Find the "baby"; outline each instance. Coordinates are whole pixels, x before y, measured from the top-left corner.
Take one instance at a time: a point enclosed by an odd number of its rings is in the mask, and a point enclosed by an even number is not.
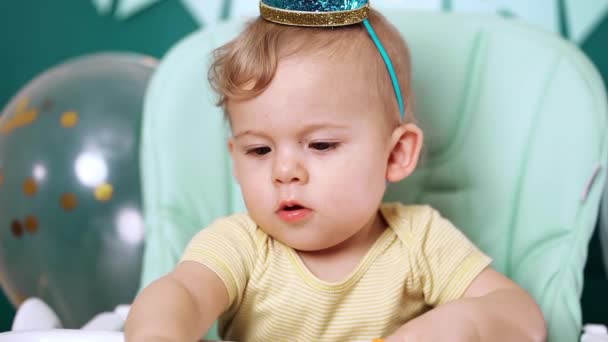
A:
[[[237,38],[216,50],[209,77],[229,120],[232,132],[228,146],[248,212],[220,219],[194,236],[175,270],[148,286],[135,300],[125,328],[127,341],[196,341],[218,320],[221,338],[237,341],[369,341],[382,338],[386,341],[544,341],[546,324],[536,303],[522,288],[490,267],[491,261],[446,219],[430,207],[381,202],[388,182],[399,182],[416,170],[424,135],[413,119],[408,47],[395,28],[372,8],[366,17],[393,64],[389,67],[363,24],[328,28],[287,26],[259,18],[250,23]]]

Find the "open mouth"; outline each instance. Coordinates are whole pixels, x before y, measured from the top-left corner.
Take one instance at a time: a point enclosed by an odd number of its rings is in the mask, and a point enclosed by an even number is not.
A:
[[[277,210],[277,214],[282,221],[289,222],[294,222],[302,220],[310,216],[312,210],[296,202],[284,202],[279,205],[279,210]]]
[[[294,211],[303,209],[307,209],[306,207],[302,205],[298,202],[294,200],[281,200],[278,207],[278,211]]]
[[[283,206],[282,210],[288,211],[292,211],[302,209],[304,209],[304,207],[298,204],[294,204],[296,205],[287,205]]]

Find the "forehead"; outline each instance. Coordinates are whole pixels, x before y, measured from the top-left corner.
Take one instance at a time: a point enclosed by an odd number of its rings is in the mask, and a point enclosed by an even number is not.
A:
[[[325,122],[338,124],[381,121],[383,106],[375,91],[370,88],[371,81],[367,79],[361,67],[357,63],[319,55],[313,56],[293,56],[280,61],[273,79],[266,90],[258,96],[249,100],[229,102],[227,107],[233,130],[237,130],[243,126],[257,125],[261,126],[274,125],[278,126],[308,122]]]

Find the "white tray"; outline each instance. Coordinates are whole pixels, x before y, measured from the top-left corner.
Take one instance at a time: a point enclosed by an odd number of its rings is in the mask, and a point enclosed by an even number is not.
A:
[[[30,331],[17,331],[0,333],[0,342],[124,342],[123,334],[120,332],[101,332],[80,330],[60,329],[56,329],[54,330]]]

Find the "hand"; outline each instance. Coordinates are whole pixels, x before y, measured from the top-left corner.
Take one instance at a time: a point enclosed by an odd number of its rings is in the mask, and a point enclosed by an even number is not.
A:
[[[455,317],[457,306],[447,305],[442,307],[433,309],[423,315],[411,320],[399,328],[390,335],[381,340],[384,342],[442,342],[446,341],[455,342],[469,342],[481,340],[475,325],[466,312],[460,312],[458,318]]]

